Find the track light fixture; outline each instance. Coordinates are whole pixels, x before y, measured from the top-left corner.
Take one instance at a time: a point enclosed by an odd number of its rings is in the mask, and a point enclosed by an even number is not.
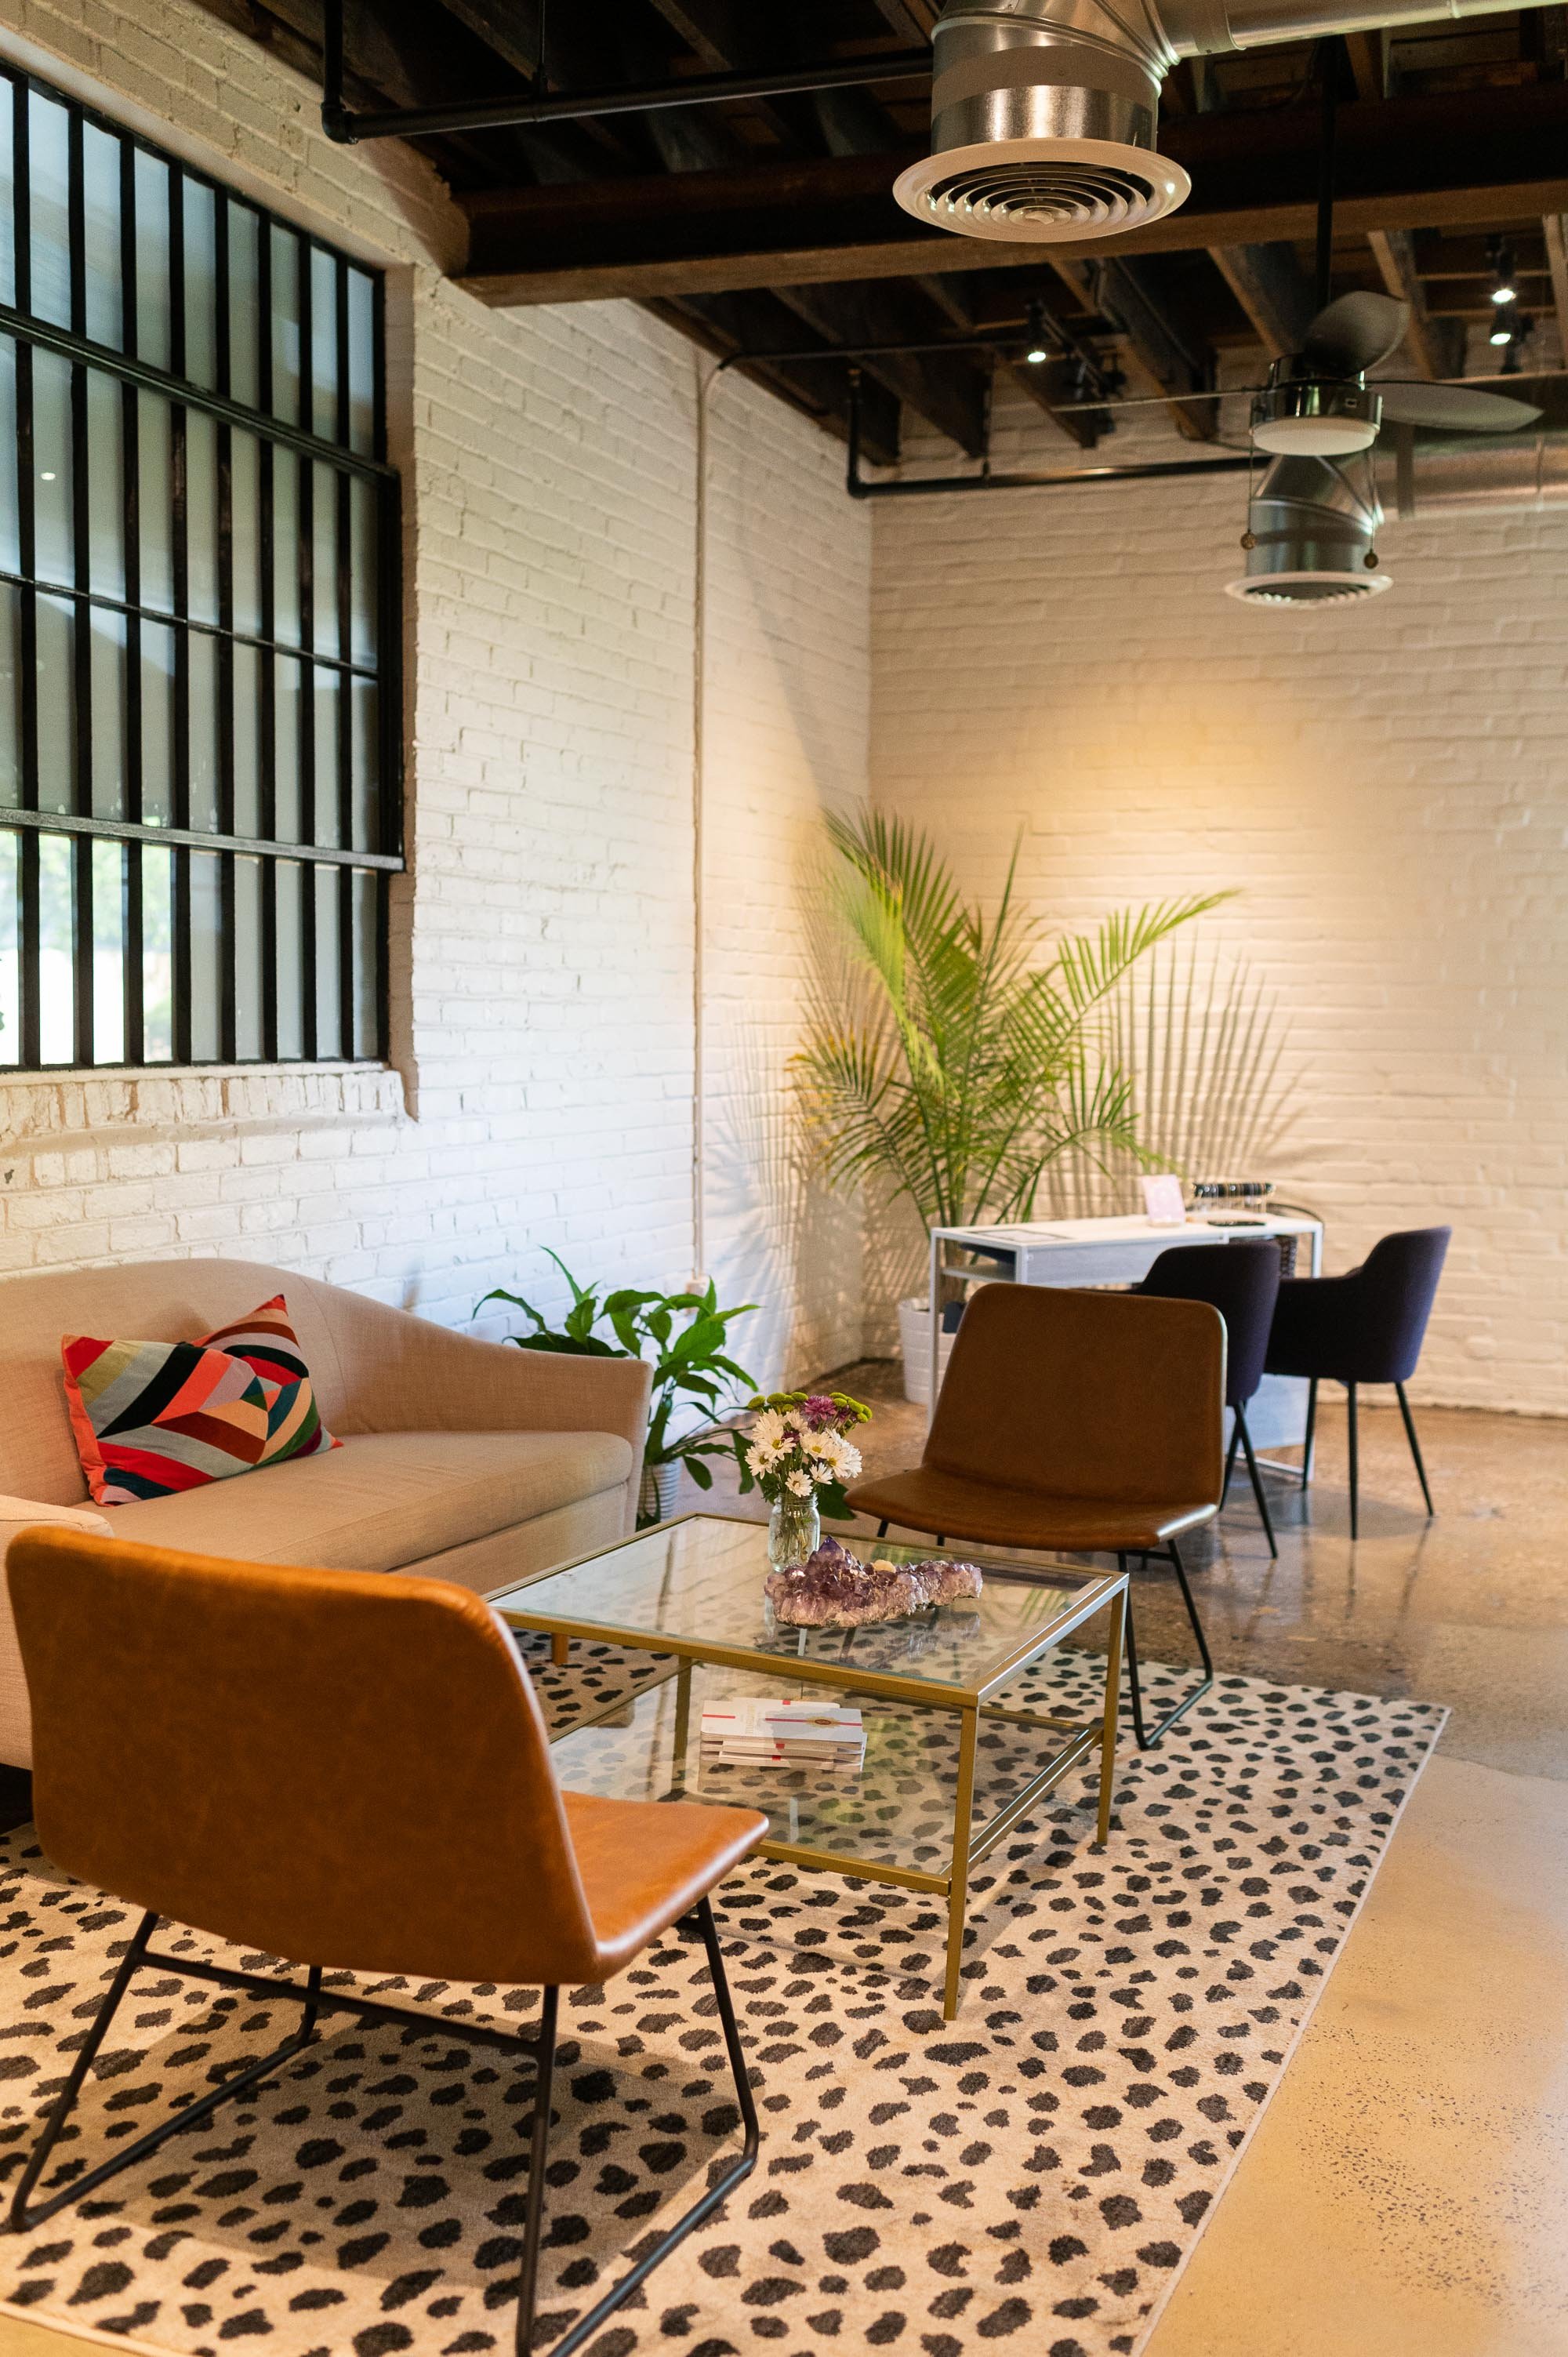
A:
[[[1025,355],[1026,363],[1036,366],[1045,363],[1050,356],[1046,341],[1043,306],[1037,299],[1030,302],[1028,308],[1028,320],[1030,345]]]
[[[1516,304],[1518,296],[1513,251],[1501,238],[1495,235],[1488,239],[1487,251],[1494,281],[1488,298],[1495,306],[1503,307]]]

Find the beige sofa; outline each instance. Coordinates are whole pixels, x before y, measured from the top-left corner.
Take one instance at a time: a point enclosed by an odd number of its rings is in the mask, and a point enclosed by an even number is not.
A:
[[[482,1592],[624,1535],[633,1529],[650,1376],[644,1362],[527,1352],[463,1335],[321,1282],[252,1263],[210,1258],[11,1277],[0,1282],[0,1491],[13,1494],[0,1512],[0,1544],[27,1519],[16,1501],[89,1510],[121,1536],[225,1557],[362,1570],[417,1569]],[[172,1496],[98,1511],[88,1498],[64,1398],[59,1340],[70,1332],[121,1339],[191,1340],[244,1315],[281,1292],[311,1372],[323,1419],[345,1447]],[[30,1717],[5,1585],[0,1579],[0,1761],[31,1765]]]

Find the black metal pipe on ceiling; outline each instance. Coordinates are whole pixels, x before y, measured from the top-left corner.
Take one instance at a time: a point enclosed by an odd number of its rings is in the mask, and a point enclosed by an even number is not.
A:
[[[343,0],[325,0],[322,124],[327,135],[340,145],[390,136],[411,137],[573,122],[599,117],[928,78],[932,70],[929,48],[759,72],[696,75],[675,82],[532,96],[521,94],[428,106],[353,113],[344,104]]]

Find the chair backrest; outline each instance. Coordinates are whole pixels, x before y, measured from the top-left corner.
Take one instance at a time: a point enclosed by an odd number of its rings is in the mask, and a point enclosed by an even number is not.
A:
[[[1032,1492],[1134,1502],[1219,1502],[1221,1484],[1226,1332],[1218,1311],[1201,1302],[1001,1284],[986,1286],[972,1297],[958,1330],[923,1460],[934,1468]]]
[[[1138,1289],[1144,1296],[1208,1302],[1222,1316],[1226,1330],[1226,1405],[1244,1407],[1260,1385],[1282,1275],[1279,1246],[1269,1240],[1168,1248],[1157,1257]]]
[[[538,1703],[507,1631],[486,1603],[456,1585],[412,1577],[250,1566],[74,1534],[38,1532],[13,1542],[6,1565],[33,1710],[36,1818],[45,1852],[66,1870],[140,1907],[296,1963],[526,1985],[596,1978],[596,1943]]]
[[[1354,1361],[1356,1382],[1405,1382],[1415,1371],[1452,1233],[1451,1227],[1444,1225],[1389,1233],[1378,1242],[1356,1273],[1355,1333],[1349,1341],[1348,1362]]]

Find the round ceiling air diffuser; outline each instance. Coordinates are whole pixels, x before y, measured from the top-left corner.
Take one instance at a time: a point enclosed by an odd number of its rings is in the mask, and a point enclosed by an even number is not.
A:
[[[1298,608],[1353,602],[1375,596],[1393,587],[1391,576],[1380,573],[1318,571],[1248,576],[1226,585],[1226,594],[1245,604]]]
[[[1106,139],[994,140],[934,155],[907,168],[895,183],[894,195],[905,209],[930,224],[972,237],[1022,242],[1058,242],[1128,231],[1157,220],[1187,200],[1191,182],[1183,169],[1147,147]]]

